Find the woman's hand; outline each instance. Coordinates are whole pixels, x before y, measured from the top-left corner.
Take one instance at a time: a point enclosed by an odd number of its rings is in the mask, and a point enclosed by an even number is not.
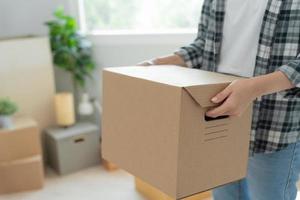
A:
[[[168,55],[163,57],[155,58],[156,59],[147,60],[137,64],[137,65],[142,66],[160,65],[176,65],[186,67],[186,65],[184,61],[180,56],[176,54],[171,54],[173,55]]]
[[[156,59],[151,59],[153,60],[149,60],[143,61],[137,64],[139,66],[147,66],[156,65],[155,60]]]
[[[247,79],[240,79],[233,82],[221,92],[211,99],[213,103],[219,103],[223,102],[221,105],[207,112],[206,115],[210,117],[216,117],[224,115],[235,116],[240,116],[246,109],[249,104],[256,98],[260,96],[277,92],[295,87],[293,84],[284,73],[280,71],[276,71],[269,74],[259,76]]]
[[[252,79],[241,79],[239,80],[233,81],[231,84],[222,91],[212,98],[211,101],[215,103],[219,103],[223,102],[221,105],[207,112],[206,115],[210,117],[216,117],[224,115],[235,116],[240,116],[247,108],[250,103],[257,97],[256,94],[254,84]]]

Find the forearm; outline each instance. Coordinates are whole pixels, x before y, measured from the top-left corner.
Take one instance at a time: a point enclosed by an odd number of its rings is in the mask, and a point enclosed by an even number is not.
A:
[[[295,87],[292,83],[284,73],[280,71],[276,71],[276,72],[251,78],[250,78],[254,91],[256,97],[260,97],[260,96],[269,94],[277,92]]]
[[[207,112],[206,115],[212,117],[216,117],[224,115],[235,116],[240,116],[248,106],[250,102],[252,102],[256,98],[265,95],[277,92],[288,89],[293,88],[294,86],[288,77],[284,73],[280,71],[276,71],[276,72],[247,79],[239,79],[233,82],[227,87],[212,98],[211,101],[215,103],[221,103],[221,105]]]

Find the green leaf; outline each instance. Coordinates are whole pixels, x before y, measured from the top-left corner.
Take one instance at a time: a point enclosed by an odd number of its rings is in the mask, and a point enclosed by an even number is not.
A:
[[[85,82],[87,78],[91,78],[91,74],[95,67],[94,62],[92,58],[92,47],[91,42],[81,35],[78,32],[76,20],[70,16],[65,14],[63,7],[60,7],[55,10],[54,15],[55,19],[46,22],[45,24],[49,30],[49,35],[54,64],[58,67],[67,71],[72,74],[74,81],[78,86],[83,87],[85,86]]]
[[[18,111],[18,106],[12,101],[8,98],[0,98],[0,115],[8,115],[8,116],[13,114]]]

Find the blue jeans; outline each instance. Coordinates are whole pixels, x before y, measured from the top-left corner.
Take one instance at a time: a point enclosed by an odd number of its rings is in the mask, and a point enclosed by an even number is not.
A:
[[[213,190],[213,194],[214,200],[296,200],[297,190],[296,185],[300,171],[300,142],[288,145],[285,149],[271,154],[256,154],[249,158],[247,177],[239,181],[219,187]]]

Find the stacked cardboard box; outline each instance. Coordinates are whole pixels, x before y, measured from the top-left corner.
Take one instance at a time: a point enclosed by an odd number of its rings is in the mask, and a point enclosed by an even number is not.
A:
[[[12,129],[0,130],[0,194],[3,193],[20,192],[18,191],[37,189],[42,187],[44,179],[43,164],[41,152],[40,135],[37,125],[35,121],[29,118],[23,117],[15,119],[15,127]]]
[[[206,111],[218,105],[211,102],[211,98],[226,87],[233,81],[240,78],[222,74],[175,66],[161,66],[137,67],[124,67],[108,68],[104,70],[103,75],[104,82],[103,91],[102,152],[105,159],[154,186],[174,199],[182,199],[201,192],[209,190],[215,187],[241,179],[246,176],[251,123],[251,105],[240,117],[224,116],[217,118],[210,118],[205,115]]]

